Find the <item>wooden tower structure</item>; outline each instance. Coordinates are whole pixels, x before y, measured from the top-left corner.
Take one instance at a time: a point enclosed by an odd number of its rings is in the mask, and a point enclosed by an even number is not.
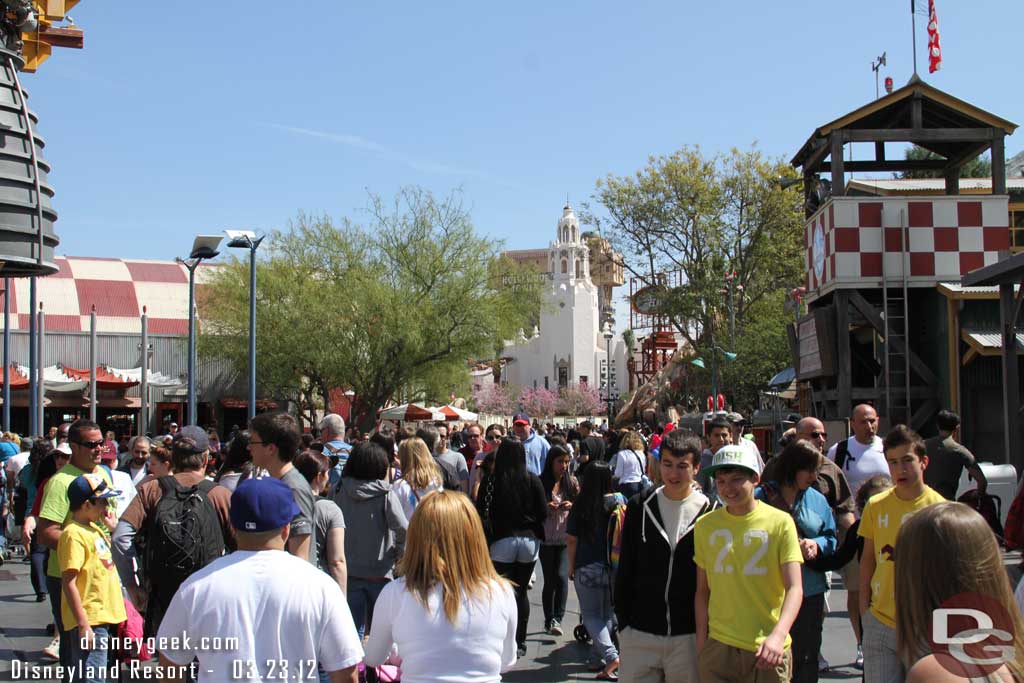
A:
[[[915,76],[907,85],[816,129],[791,162],[802,170],[806,203],[805,234],[808,314],[791,327],[790,337],[796,371],[813,414],[827,420],[849,417],[853,404],[871,402],[891,423],[904,422],[924,432],[939,408],[958,405],[965,388],[960,385],[961,342],[941,283],[959,283],[965,274],[1008,258],[1010,246],[1004,141],[1018,126],[925,83]],[[944,195],[854,196],[847,191],[848,172],[897,172],[931,170],[945,178]],[[990,149],[992,160],[991,194],[960,195],[959,168]],[[933,160],[888,159],[886,144],[913,143],[939,155]],[[861,143],[858,149],[873,149],[873,159],[849,161],[844,154],[851,143]]]

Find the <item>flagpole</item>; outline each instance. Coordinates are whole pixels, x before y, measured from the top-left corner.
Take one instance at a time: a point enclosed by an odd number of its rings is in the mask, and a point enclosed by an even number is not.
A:
[[[912,46],[913,68],[913,75],[917,77],[916,41],[916,25],[915,12],[916,14],[915,0],[911,0],[912,35]]]

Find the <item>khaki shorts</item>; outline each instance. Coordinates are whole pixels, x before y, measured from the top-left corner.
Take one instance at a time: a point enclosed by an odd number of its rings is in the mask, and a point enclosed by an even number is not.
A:
[[[859,584],[860,572],[859,561],[856,556],[850,562],[838,571],[843,579],[844,589],[850,592],[859,592]],[[841,530],[839,533],[839,543],[843,544],[847,530]]]
[[[790,683],[792,668],[792,653],[790,649],[785,650],[782,664],[772,669],[757,669],[755,652],[738,648],[724,644],[709,637],[698,656],[699,680],[703,683]]]

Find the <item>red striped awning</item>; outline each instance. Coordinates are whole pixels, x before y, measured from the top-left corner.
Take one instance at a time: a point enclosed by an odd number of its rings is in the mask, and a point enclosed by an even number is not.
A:
[[[98,366],[96,369],[96,385],[97,389],[125,389],[136,386],[140,383],[139,382],[123,378],[111,372],[104,366]],[[88,381],[90,378],[90,369],[83,369],[73,368],[66,366],[62,366],[63,372],[73,379],[81,381],[82,380]]]

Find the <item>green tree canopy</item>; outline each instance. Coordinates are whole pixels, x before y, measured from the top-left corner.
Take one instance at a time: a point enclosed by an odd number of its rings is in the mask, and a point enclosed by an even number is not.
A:
[[[257,377],[263,392],[283,395],[314,391],[323,398],[331,388],[351,388],[364,411],[363,427],[389,399],[445,402],[451,392],[463,392],[468,385],[467,358],[487,357],[540,307],[539,291],[501,288],[501,277],[517,267],[499,256],[499,244],[477,234],[458,194],[439,199],[422,189],[404,189],[390,202],[371,196],[368,225],[362,227],[347,219],[335,224],[329,217],[300,214],[288,230],[274,232],[265,244],[257,273]],[[234,260],[218,271],[212,279],[201,348],[204,353],[228,359],[240,369],[246,367],[248,331],[248,263]]]
[[[986,156],[981,155],[961,165],[959,177],[964,178],[990,178],[992,172],[990,159]],[[943,160],[942,156],[916,145],[906,148],[904,155],[906,160]],[[909,179],[944,178],[943,173],[939,170],[912,170],[895,174],[897,178]]]
[[[670,155],[650,158],[646,166],[631,176],[609,176],[599,181],[593,199],[596,205],[583,213],[586,221],[597,226],[623,256],[627,272],[654,284],[668,272],[678,271],[683,286],[667,290],[658,310],[667,316],[692,353],[703,354],[714,344],[737,351],[741,343],[774,362],[786,362],[785,321],[778,295],[804,280],[804,258],[802,195],[797,189],[782,189],[777,179],[796,177],[793,169],[781,159],[767,159],[756,148],[705,157],[699,148],[686,147]],[[728,395],[749,401],[778,368],[761,368],[749,375],[731,374],[729,383],[722,385]],[[734,272],[732,316],[735,320],[735,339],[731,338],[729,300],[726,275]]]

